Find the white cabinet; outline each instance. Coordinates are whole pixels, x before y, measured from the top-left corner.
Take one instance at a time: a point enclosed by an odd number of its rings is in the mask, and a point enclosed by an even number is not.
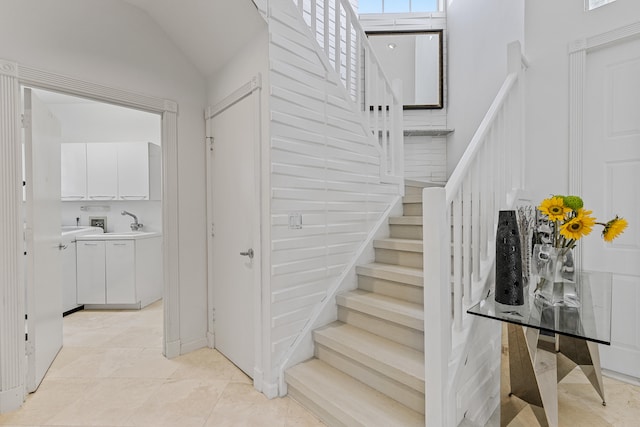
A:
[[[133,304],[137,302],[136,294],[134,241],[129,240],[127,241],[106,241],[106,248],[105,266],[106,272],[106,304]]]
[[[62,200],[94,200],[98,201],[119,200],[160,200],[161,194],[161,148],[153,143],[86,143],[62,144]]]
[[[77,304],[105,306],[127,306],[127,308],[141,308],[162,297],[162,286],[161,265],[162,261],[161,244],[161,237],[156,233],[146,233],[146,238],[112,239],[107,233],[103,236],[87,236],[79,237],[77,243]]]
[[[86,200],[87,196],[87,171],[86,144],[78,143],[69,143],[65,144],[61,144],[61,199],[70,201],[77,200]]]
[[[105,241],[77,241],[77,304],[104,304],[106,300],[105,253]]]
[[[89,200],[114,200],[118,198],[117,159],[117,149],[116,144],[110,143],[91,143],[86,145],[87,155],[87,194]]]

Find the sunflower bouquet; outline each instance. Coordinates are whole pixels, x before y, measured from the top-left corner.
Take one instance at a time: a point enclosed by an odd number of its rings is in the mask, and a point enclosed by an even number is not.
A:
[[[544,304],[561,305],[572,307],[580,307],[580,301],[578,289],[575,283],[575,270],[572,250],[581,238],[591,233],[596,224],[602,226],[602,237],[606,242],[610,242],[623,233],[628,225],[627,220],[618,216],[605,223],[599,222],[592,215],[592,211],[585,209],[583,201],[580,197],[571,195],[567,196],[555,195],[542,201],[537,208],[535,224],[533,228],[533,240],[534,244],[531,271],[538,276],[537,285],[533,295]]]
[[[573,195],[567,196],[556,195],[542,201],[537,210],[548,220],[549,225],[546,229],[548,243],[559,249],[573,249],[581,238],[591,233],[595,225],[603,226],[602,237],[606,242],[611,242],[622,233],[628,225],[627,219],[617,216],[605,223],[599,222],[592,215],[592,211],[584,209],[582,198]]]

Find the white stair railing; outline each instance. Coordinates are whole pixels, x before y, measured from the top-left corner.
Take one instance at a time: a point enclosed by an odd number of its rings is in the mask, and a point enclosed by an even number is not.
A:
[[[381,174],[384,180],[393,182],[402,180],[404,173],[403,142],[403,109],[401,97],[402,90],[400,81],[391,83],[385,74],[351,5],[348,0],[292,0],[297,6],[320,48],[324,51],[331,66],[337,74],[349,98],[362,113],[366,129],[370,131],[382,156],[381,167]]]
[[[423,193],[423,228],[425,273],[424,278],[425,333],[426,426],[457,426],[454,392],[452,382],[459,366],[452,359],[453,333],[462,331],[466,316],[466,309],[479,301],[493,267],[495,256],[495,230],[499,210],[512,206],[515,195],[523,186],[524,168],[524,117],[523,59],[519,42],[508,45],[508,75],[490,108],[444,188],[426,188]],[[458,360],[466,356],[458,354]]]

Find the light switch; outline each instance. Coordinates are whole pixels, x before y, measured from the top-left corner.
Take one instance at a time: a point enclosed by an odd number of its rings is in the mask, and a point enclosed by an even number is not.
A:
[[[302,227],[302,214],[300,213],[289,213],[288,216],[288,228],[291,229],[301,229]]]

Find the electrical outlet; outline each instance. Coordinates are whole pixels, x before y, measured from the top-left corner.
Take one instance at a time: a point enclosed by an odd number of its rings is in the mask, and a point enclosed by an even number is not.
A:
[[[94,227],[98,227],[102,228],[105,233],[107,232],[107,217],[89,217],[90,225],[90,226]]]

